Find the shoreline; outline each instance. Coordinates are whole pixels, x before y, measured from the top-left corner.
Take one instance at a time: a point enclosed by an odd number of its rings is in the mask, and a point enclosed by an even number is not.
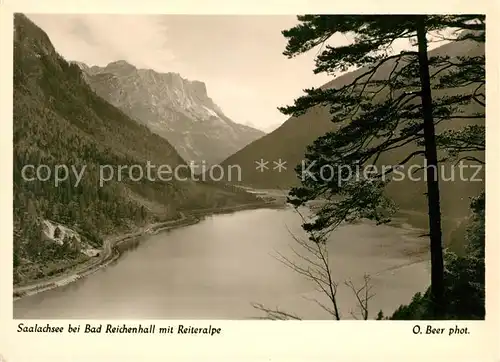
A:
[[[214,208],[189,211],[187,217],[183,211],[180,218],[173,220],[152,224],[137,231],[119,236],[106,238],[103,243],[102,254],[97,260],[91,260],[72,266],[59,274],[51,277],[40,280],[35,280],[24,285],[13,286],[13,302],[26,297],[31,296],[60,287],[64,286],[91,275],[96,272],[108,266],[119,259],[122,253],[117,247],[124,243],[150,235],[154,235],[166,231],[187,226],[193,225],[201,221],[206,216],[256,209],[271,208],[280,208],[284,206],[276,200],[256,203],[237,205],[219,208]]]
[[[14,302],[20,299],[70,284],[88,276],[104,268],[117,261],[124,252],[118,248],[122,244],[148,236],[178,228],[193,225],[203,220],[204,217],[220,214],[256,209],[283,208],[287,204],[279,197],[271,197],[272,201],[268,199],[266,201],[247,204],[243,204],[224,207],[192,210],[180,212],[181,216],[177,219],[168,221],[151,224],[141,228],[134,232],[106,238],[103,243],[101,255],[95,260],[90,260],[71,266],[60,273],[53,276],[31,281],[23,285],[13,285],[13,300]],[[399,217],[407,222],[412,228],[421,229],[406,218],[413,212],[404,212],[402,209],[403,213]],[[397,224],[389,226],[398,228]]]

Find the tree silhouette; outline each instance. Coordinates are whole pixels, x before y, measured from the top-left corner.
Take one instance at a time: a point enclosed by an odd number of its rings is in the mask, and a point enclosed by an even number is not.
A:
[[[316,59],[315,73],[325,72],[333,75],[355,68],[363,67],[354,81],[334,89],[314,88],[305,90],[305,95],[296,99],[293,105],[279,108],[285,115],[300,116],[313,107],[324,106],[329,108],[332,121],[338,124],[338,128],[317,139],[306,151],[306,175],[301,167],[295,168],[302,180],[301,186],[292,189],[288,200],[297,207],[320,196],[328,201],[312,223],[304,223],[304,229],[309,232],[321,230],[327,234],[343,222],[366,218],[382,223],[388,222],[397,208],[384,191],[395,171],[419,156],[425,156],[431,259],[431,294],[435,318],[443,315],[444,301],[444,279],[438,163],[471,151],[484,151],[484,125],[469,125],[458,130],[450,128],[436,135],[436,127],[457,119],[484,120],[485,94],[484,55],[459,56],[453,57],[448,55],[428,56],[429,34],[436,34],[439,39],[467,45],[485,42],[485,17],[479,15],[306,15],[298,17],[299,25],[282,32],[288,41],[284,55],[293,57],[321,46]],[[379,164],[386,155],[399,148],[407,153],[389,167],[372,168],[368,176],[366,166]],[[352,44],[337,46],[327,43],[336,33],[354,37]],[[412,41],[417,49],[392,53],[392,45],[399,40]],[[465,155],[466,160],[481,161],[477,158]],[[365,172],[353,175],[352,171],[361,169]],[[325,169],[330,173],[325,177]],[[441,160],[438,151],[443,153]]]

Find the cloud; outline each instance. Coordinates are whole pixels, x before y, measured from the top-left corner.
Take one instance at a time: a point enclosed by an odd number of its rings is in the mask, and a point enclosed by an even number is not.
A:
[[[78,60],[93,65],[104,65],[117,60],[125,60],[139,67],[162,69],[169,68],[169,64],[175,63],[175,57],[168,45],[167,25],[161,20],[161,16],[141,15],[78,14],[72,15],[46,14],[31,14],[27,15],[47,33],[57,50],[68,60]]]
[[[69,60],[77,60],[87,64],[103,66],[118,60],[125,60],[140,68],[147,68],[162,72],[175,72],[188,79],[206,82],[209,96],[236,122],[250,122],[260,127],[281,122],[286,118],[276,108],[281,105],[289,104],[304,88],[321,85],[329,79],[324,75],[312,75],[314,53],[289,60],[281,54],[286,42],[280,31],[293,25],[296,21],[295,16],[226,16],[90,14],[27,14],[30,18],[46,32],[59,53]]]

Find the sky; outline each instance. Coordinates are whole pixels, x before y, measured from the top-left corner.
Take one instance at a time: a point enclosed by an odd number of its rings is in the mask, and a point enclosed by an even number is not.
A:
[[[209,96],[218,104],[226,115],[236,122],[268,130],[288,119],[277,110],[278,106],[292,104],[294,99],[302,94],[302,89],[323,84],[332,79],[324,74],[314,75],[314,52],[290,59],[282,54],[287,42],[280,32],[297,24],[296,16],[287,15],[171,15],[31,14],[27,16],[46,32],[58,52],[68,60],[80,61],[90,65],[104,66],[113,61],[125,60],[139,68],[147,68],[162,72],[177,72],[184,78],[205,82]]]
[[[319,48],[290,59],[282,54],[287,42],[281,32],[299,23],[294,15],[171,15],[157,14],[149,15],[117,14],[28,14],[29,18],[47,33],[57,51],[69,61],[79,61],[91,65],[103,66],[118,60],[124,60],[140,68],[152,69],[158,72],[176,72],[186,79],[202,81],[206,84],[208,94],[227,116],[236,122],[252,126],[269,132],[288,119],[277,110],[278,106],[293,104],[294,99],[302,95],[305,88],[318,87],[334,78],[323,73],[314,75],[314,60]],[[352,41],[344,35],[337,34],[328,42],[335,45],[346,45]],[[410,47],[408,40],[403,40],[393,46],[394,52]],[[429,44],[431,48],[439,44]]]

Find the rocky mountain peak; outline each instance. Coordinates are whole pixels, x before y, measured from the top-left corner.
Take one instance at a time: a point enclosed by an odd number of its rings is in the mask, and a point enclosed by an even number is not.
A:
[[[86,80],[99,95],[120,109],[139,122],[145,124],[154,132],[167,139],[186,161],[204,162],[211,164],[219,162],[256,139],[264,135],[262,131],[234,122],[226,116],[214,101],[209,97],[206,84],[202,81],[185,79],[178,73],[174,72],[162,73],[152,69],[139,69],[123,60],[110,63],[105,67],[92,66],[87,72],[88,76]]]
[[[207,88],[205,83],[200,81],[198,81],[194,80],[196,81],[191,81],[191,83],[192,89],[195,94],[200,97],[207,97]]]
[[[103,70],[105,72],[124,75],[127,74],[137,71],[137,68],[131,64],[124,60],[117,60],[119,61],[112,62],[107,65]]]
[[[90,67],[84,63],[77,61],[71,61],[68,63],[77,65],[82,71],[87,72],[90,70]]]

